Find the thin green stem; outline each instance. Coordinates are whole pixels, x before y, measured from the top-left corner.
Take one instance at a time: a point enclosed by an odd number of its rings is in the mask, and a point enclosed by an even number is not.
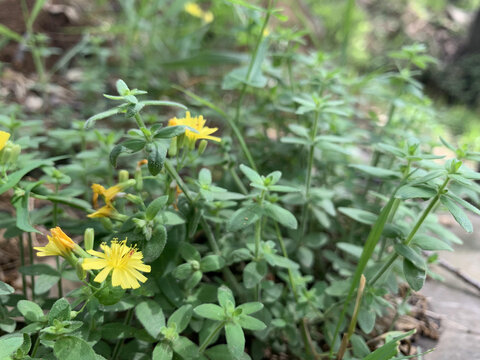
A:
[[[19,244],[20,256],[21,266],[24,267],[25,265],[25,256],[24,245],[22,235],[20,235],[19,238]],[[22,273],[22,289],[24,297],[27,298],[27,292],[26,277],[27,276]]]
[[[239,177],[236,171],[232,166],[230,169],[230,171],[231,175],[235,183],[239,189],[244,195],[248,194],[248,192],[246,188]]]
[[[53,202],[53,227],[56,227],[58,224],[58,206],[57,202]],[[63,297],[63,290],[62,279],[60,275],[57,285],[58,287],[58,294],[60,298]],[[58,272],[61,273],[60,265],[60,259],[57,255],[56,260],[56,266]],[[55,195],[57,195],[58,194],[59,186],[58,180],[57,179],[55,186]]]
[[[151,135],[146,127],[146,126],[140,114],[141,113],[136,112],[134,117],[136,121],[138,126],[144,135],[147,141],[151,143],[152,139]]]
[[[192,196],[188,188],[179,175],[175,168],[168,159],[165,162],[165,168],[169,174],[176,182],[179,187],[180,188],[190,204],[193,205],[195,200]],[[205,219],[203,215],[200,215],[200,223],[206,234],[209,244],[212,249],[217,255],[221,255],[221,252],[213,232],[210,227],[208,223]],[[242,298],[244,293],[242,288],[229,268],[228,267],[223,269],[223,273],[228,280],[230,284]]]
[[[30,232],[28,234],[29,258],[29,264],[32,265],[33,265],[34,261],[33,253],[33,249],[32,236]],[[32,299],[34,302],[35,298],[35,294],[34,290],[35,286],[35,277],[33,274],[31,277],[31,289]]]
[[[124,339],[123,338],[119,340],[118,340],[114,349],[113,354],[111,360],[116,360],[116,359],[122,348],[124,343]],[[124,323],[125,325],[129,325],[132,319],[133,315],[133,308],[132,308],[127,311],[127,312]]]
[[[421,226],[436,204],[439,200],[440,196],[450,180],[447,178],[438,190],[437,194],[432,199],[429,204],[422,213],[420,217],[417,221],[407,237],[403,242],[403,244],[408,246]],[[399,256],[397,253],[393,253],[382,267],[369,282],[369,285],[372,286],[376,283],[395,261]]]
[[[236,136],[239,141],[243,151],[248,161],[250,166],[255,170],[257,170],[255,163],[245,143],[242,135],[237,126],[241,115],[241,109],[248,85],[247,85],[250,80],[251,75],[258,53],[259,48],[263,38],[263,35],[269,21],[271,14],[271,8],[273,1],[269,0],[267,11],[262,27],[257,39],[255,46],[254,51],[250,60],[246,76],[246,83],[243,84],[237,104],[234,119],[231,123],[229,120],[229,123]]]
[[[35,341],[34,345],[32,349],[31,356],[32,358],[36,358],[35,357],[40,341],[40,333],[37,333],[37,337]]]
[[[206,339],[200,347],[199,349],[199,353],[203,353],[207,347],[211,342],[220,330],[224,327],[225,323],[223,322],[221,322],[212,332]]]
[[[311,183],[313,167],[314,159],[315,144],[313,143],[317,133],[319,117],[319,111],[315,112],[314,124],[312,130],[311,136],[311,140],[312,144],[310,145],[308,157],[307,169],[305,183],[305,201],[301,213],[301,225],[299,228],[299,238],[301,239],[306,232],[307,222],[307,215],[309,204],[309,200]]]

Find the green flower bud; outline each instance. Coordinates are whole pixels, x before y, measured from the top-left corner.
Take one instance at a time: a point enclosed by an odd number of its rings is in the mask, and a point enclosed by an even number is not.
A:
[[[143,188],[143,178],[142,171],[139,167],[135,172],[134,178],[135,176],[136,185],[135,187],[137,191],[141,191]]]
[[[9,147],[7,143],[7,146],[1,151],[1,155],[0,162],[2,165],[7,164],[11,155],[12,150],[10,146]]]
[[[8,161],[13,164],[14,163],[17,161],[18,157],[21,152],[21,146],[17,144],[14,144],[11,149],[11,152]]]
[[[75,265],[76,273],[77,276],[79,280],[81,280],[85,279],[86,275],[86,271],[84,270],[82,266],[83,258],[80,258]]]
[[[92,228],[87,228],[84,233],[84,246],[86,251],[91,250],[93,249],[94,241],[94,229]]]
[[[200,154],[201,156],[204,152],[208,144],[207,140],[203,139],[200,142],[198,149],[199,156]]]
[[[119,182],[121,183],[125,182],[129,180],[129,172],[126,170],[120,170],[119,173]]]
[[[177,147],[177,137],[173,137],[175,138],[172,138],[170,144],[168,154],[172,157],[176,156],[178,150]]]

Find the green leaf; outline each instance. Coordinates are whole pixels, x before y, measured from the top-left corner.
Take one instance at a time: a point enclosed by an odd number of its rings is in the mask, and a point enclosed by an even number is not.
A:
[[[26,265],[19,268],[19,272],[25,275],[30,276],[42,275],[42,274],[54,276],[60,276],[60,273],[49,265],[45,264],[33,264],[31,265]]]
[[[419,234],[414,237],[412,241],[412,244],[416,245],[422,249],[425,250],[429,250],[433,251],[442,250],[453,251],[453,249],[450,245],[439,239],[432,236],[427,235],[423,234]]]
[[[4,295],[8,295],[14,293],[14,288],[10,286],[11,285],[5,283],[1,281],[0,282],[0,296]]]
[[[358,222],[365,224],[370,225],[374,224],[377,218],[377,215],[368,211],[367,211],[360,209],[345,207],[339,207],[338,210],[342,213],[355,220]]]
[[[245,339],[243,331],[240,325],[233,322],[228,322],[225,326],[225,333],[228,347],[232,354],[241,354],[244,352],[245,344]]]
[[[161,307],[158,303],[154,301],[149,299],[138,304],[135,308],[135,314],[137,318],[146,330],[153,338],[157,338],[160,333],[161,328],[165,326],[165,318]]]
[[[209,170],[206,168],[202,168],[199,173],[199,174],[198,178],[201,185],[210,185],[212,182],[212,176],[210,170]]]
[[[251,225],[257,221],[260,217],[261,212],[261,208],[257,205],[250,205],[252,206],[244,207],[239,209],[232,215],[228,221],[227,226],[227,230],[231,232],[236,232],[246,227]]]
[[[116,89],[119,95],[123,96],[127,95],[130,91],[130,90],[127,85],[123,80],[119,79],[116,82]]]
[[[4,335],[0,337],[0,359],[5,360],[10,359],[9,356],[19,349],[22,345],[24,341],[23,335],[19,333],[10,334]]]
[[[411,288],[415,291],[419,291],[423,287],[426,277],[426,271],[419,268],[406,258],[405,258],[403,262],[403,271],[406,279]]]
[[[267,266],[265,262],[261,261],[259,262],[253,261],[246,265],[243,271],[243,281],[244,285],[247,289],[251,289],[260,283],[262,279],[266,276],[267,272]]]
[[[151,143],[146,146],[147,158],[148,164],[147,164],[149,171],[151,175],[156,176],[163,169],[164,163],[166,158],[167,148],[163,146],[161,146],[157,143]]]
[[[362,336],[356,334],[352,334],[350,341],[352,345],[353,351],[354,356],[358,358],[362,358],[369,355],[370,354],[370,350],[368,346]]]
[[[368,308],[362,307],[358,314],[358,323],[362,331],[368,334],[373,331],[374,325],[375,327],[376,314],[374,310],[370,308]]]
[[[465,208],[470,211],[478,215],[480,215],[480,209],[474,206],[470,203],[463,199],[459,196],[451,192],[449,192],[444,195],[445,196],[458,203]]]
[[[27,300],[21,300],[17,303],[17,307],[20,312],[24,317],[27,320],[31,322],[41,322],[44,318],[44,314],[42,309],[37,304]]]
[[[217,294],[217,298],[219,303],[222,308],[227,308],[228,306],[229,301],[234,307],[235,305],[235,300],[232,291],[227,287],[223,285],[218,288]]]
[[[173,323],[176,325],[176,329],[178,333],[181,333],[188,325],[190,321],[193,311],[193,307],[189,304],[182,306],[178,309],[170,316],[168,320],[167,325],[170,328]]]
[[[413,264],[420,269],[425,270],[426,266],[425,261],[421,254],[420,254],[411,247],[408,246],[400,243],[401,244],[395,244],[394,248],[397,253],[407,259]]]
[[[198,315],[205,318],[217,321],[223,321],[225,318],[225,312],[223,308],[217,305],[213,304],[201,304],[194,309],[194,312]]]
[[[352,167],[361,171],[367,174],[378,178],[385,179],[392,178],[396,178],[400,177],[400,173],[390,170],[372,166],[364,165],[350,165],[350,167]]]
[[[26,23],[26,28],[28,29],[32,29],[34,23],[37,17],[44,5],[46,1],[47,0],[36,0],[33,8],[31,11]]]
[[[264,202],[264,211],[266,215],[274,220],[287,227],[293,229],[297,229],[298,224],[296,218],[292,213],[285,209],[275,204],[268,202]]]
[[[70,304],[67,299],[63,298],[59,298],[53,305],[48,315],[48,322],[49,326],[54,324],[54,320],[62,321],[66,321],[70,320],[71,314],[71,308]]]
[[[30,212],[29,207],[29,202],[30,194],[31,190],[42,183],[44,181],[38,181],[34,183],[29,183],[24,189],[24,195],[15,200],[13,204],[16,210],[16,226],[21,230],[25,232],[32,232],[41,234],[41,232],[34,228],[31,224],[29,216]]]
[[[62,157],[50,158],[52,159],[38,160],[30,161],[24,164],[21,169],[9,174],[7,182],[0,186],[0,194],[2,194],[10,189],[16,185],[23,177],[25,175],[34,169],[43,166],[52,164],[52,161],[65,158],[66,157]]]
[[[190,260],[200,261],[201,259],[200,253],[199,253],[193,245],[186,242],[182,243],[180,249],[180,253],[182,257],[185,261],[192,261]]]
[[[469,233],[473,232],[473,227],[470,221],[466,215],[460,207],[455,203],[447,197],[442,195],[440,198],[441,203],[444,205],[453,216],[457,222],[461,225],[463,229]]]
[[[249,302],[240,305],[236,308],[242,310],[242,314],[249,315],[249,314],[257,312],[263,309],[264,305],[262,303],[258,302]]]
[[[430,198],[434,197],[437,193],[437,191],[429,187],[423,186],[411,186],[405,185],[400,188],[397,192],[395,196],[397,198],[403,199],[420,198]]]
[[[117,160],[120,154],[126,150],[124,146],[122,144],[118,144],[114,146],[110,152],[109,157],[110,164],[114,167],[118,166],[117,165]]]
[[[152,357],[152,360],[171,360],[173,357],[173,351],[169,344],[165,342],[160,342],[155,346]]]
[[[244,329],[255,331],[260,331],[265,329],[266,325],[261,321],[253,317],[246,315],[241,314],[237,317],[237,321],[240,326]]]
[[[223,258],[221,256],[217,255],[208,255],[203,258],[200,262],[200,268],[202,272],[207,272],[216,271],[221,269],[225,266],[225,262]]]
[[[139,102],[140,105],[147,106],[170,106],[182,108],[182,109],[187,110],[188,108],[184,105],[176,102],[159,100],[145,100],[147,101],[143,101]]]
[[[174,352],[180,356],[184,360],[195,360],[193,359],[208,360],[204,356],[200,354],[198,346],[186,337],[180,336],[172,344]]]
[[[166,195],[157,198],[150,203],[147,208],[145,214],[146,219],[149,220],[153,220],[159,211],[164,208],[168,201],[168,195]]]
[[[165,247],[167,240],[167,233],[166,228],[162,225],[160,225],[155,228],[151,238],[146,242],[142,251],[144,258],[144,262],[148,263],[153,261],[157,259],[162,253]]]
[[[373,352],[364,358],[362,360],[389,360],[398,353],[397,346],[398,348],[399,341],[410,336],[415,333],[415,329],[408,332],[391,340],[378,349]]]
[[[111,116],[119,113],[123,110],[122,109],[121,107],[117,107],[113,108],[97,114],[87,119],[84,125],[84,128],[87,129],[93,126],[97,120],[100,120]]]
[[[23,43],[23,37],[19,34],[11,30],[5,26],[1,24],[0,25],[0,35],[2,35],[6,37],[19,43]]]
[[[260,185],[264,185],[264,182],[261,176],[254,170],[247,166],[243,164],[241,164],[240,167],[239,167],[243,174],[253,183]]]
[[[35,294],[43,294],[50,290],[53,286],[57,284],[60,279],[60,276],[55,276],[43,274],[38,276],[35,280],[35,284],[34,289]]]
[[[64,336],[59,339],[55,342],[54,349],[54,353],[57,359],[68,360],[97,360],[97,357],[91,346],[83,340],[75,336]]]
[[[169,126],[162,128],[155,133],[154,138],[160,138],[167,139],[175,137],[184,134],[187,127],[183,125],[179,125],[177,126]]]

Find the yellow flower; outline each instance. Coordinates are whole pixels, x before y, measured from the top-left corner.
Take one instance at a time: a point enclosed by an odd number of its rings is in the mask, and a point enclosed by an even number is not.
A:
[[[210,128],[205,126],[206,120],[201,115],[197,117],[191,117],[190,112],[186,112],[186,117],[181,119],[173,118],[169,120],[168,125],[169,126],[183,125],[188,126],[198,131],[198,133],[186,129],[185,135],[191,142],[195,143],[196,140],[203,139],[211,140],[219,142],[221,141],[221,138],[210,135],[218,130],[218,128]]]
[[[0,131],[0,151],[4,148],[6,144],[10,137],[10,133],[4,131]]]
[[[184,10],[189,14],[195,17],[202,19],[205,23],[209,23],[212,22],[214,17],[211,11],[204,11],[197,3],[191,2],[186,2],[184,6]]]
[[[38,251],[37,256],[60,256],[65,257],[69,255],[70,253],[76,246],[75,242],[63,232],[61,228],[57,226],[57,227],[50,230],[52,235],[52,236],[46,235],[49,241],[47,245],[43,247],[34,247],[34,249]]]
[[[113,240],[110,247],[105,243],[100,246],[104,253],[92,250],[87,252],[97,258],[85,258],[81,266],[86,270],[101,270],[95,278],[94,281],[101,283],[106,279],[108,275],[112,272],[112,286],[120,286],[124,289],[132,288],[135,289],[141,286],[138,281],[143,283],[148,279],[140,272],[151,272],[151,267],[142,262],[143,254],[134,247],[126,246],[126,239],[120,242]]]
[[[93,213],[92,213],[86,216],[92,218],[110,217],[116,210],[110,205],[105,205]]]
[[[102,185],[94,183],[91,187],[93,191],[93,197],[92,201],[94,208],[98,208],[98,198],[100,194],[104,199],[106,204],[110,206],[111,206],[112,201],[117,195],[117,194],[123,190],[123,187],[119,185],[118,184],[107,189],[105,189]]]

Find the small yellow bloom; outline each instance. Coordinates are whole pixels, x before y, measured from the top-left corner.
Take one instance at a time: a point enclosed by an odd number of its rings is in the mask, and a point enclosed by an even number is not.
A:
[[[4,131],[0,131],[0,151],[4,148],[6,144],[10,137],[10,133]]]
[[[142,262],[143,257],[142,253],[135,248],[126,245],[126,240],[121,241],[113,240],[109,246],[105,243],[100,245],[103,253],[89,249],[88,253],[97,258],[85,258],[82,265],[85,270],[101,270],[95,278],[94,281],[101,283],[106,279],[108,275],[112,272],[112,286],[120,286],[124,289],[132,288],[135,289],[140,287],[139,281],[143,283],[148,279],[140,272],[151,272],[151,267]]]
[[[86,216],[92,218],[110,217],[115,212],[116,212],[114,208],[110,205],[105,205],[93,213],[92,213]]]
[[[102,185],[94,183],[91,187],[93,191],[93,197],[92,201],[94,208],[98,208],[98,198],[100,194],[104,199],[106,204],[111,206],[111,204],[113,200],[117,195],[117,194],[123,190],[122,186],[118,185],[118,184],[107,189],[105,189]]]
[[[60,256],[65,257],[69,255],[70,253],[76,246],[75,242],[63,232],[61,228],[57,226],[57,227],[50,230],[52,235],[52,236],[46,235],[49,241],[47,245],[43,247],[34,247],[34,249],[38,251],[37,256]]]
[[[191,2],[186,2],[184,6],[184,10],[189,14],[195,17],[202,19],[205,23],[209,23],[212,22],[214,17],[211,11],[204,11],[197,3]]]
[[[190,112],[186,111],[186,117],[181,119],[173,118],[169,120],[168,125],[169,126],[183,125],[188,126],[198,131],[198,133],[186,129],[185,135],[190,141],[194,143],[200,139],[205,139],[220,142],[221,138],[210,135],[218,130],[218,128],[210,128],[205,126],[206,120],[201,115],[197,117],[191,117]]]

